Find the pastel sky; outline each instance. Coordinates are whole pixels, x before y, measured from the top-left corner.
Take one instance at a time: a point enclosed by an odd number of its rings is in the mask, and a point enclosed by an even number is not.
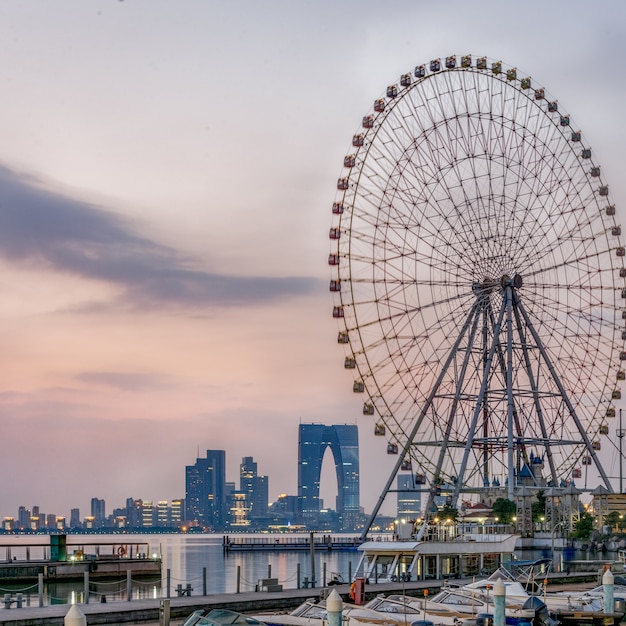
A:
[[[626,196],[626,4],[619,0],[599,2],[374,1],[205,0],[4,0],[0,5],[0,301],[1,391],[0,516],[16,514],[19,504],[68,516],[71,506],[88,515],[90,497],[105,498],[108,512],[129,497],[158,500],[184,497],[184,467],[209,448],[226,449],[228,480],[236,480],[242,456],[253,456],[270,480],[270,496],[297,492],[297,440],[299,422],[361,423],[362,504],[370,511],[391,467],[383,442],[373,437],[373,423],[361,414],[362,399],[351,392],[352,378],[344,369],[328,286],[328,230],[337,177],[354,131],[386,86],[419,63],[450,54],[487,55],[519,68],[557,97],[590,141],[621,215]],[[335,493],[326,459],[322,494],[331,499]],[[606,452],[607,473],[618,476],[617,454]]]

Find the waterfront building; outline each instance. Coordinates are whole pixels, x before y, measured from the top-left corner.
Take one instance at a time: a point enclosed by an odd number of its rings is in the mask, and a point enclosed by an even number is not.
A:
[[[421,518],[421,491],[422,485],[418,483],[414,474],[397,474],[397,517],[409,520],[415,520]]]
[[[80,516],[80,512],[79,508],[72,508],[70,511],[70,528],[76,529],[81,527]]]
[[[4,531],[11,531],[15,530],[16,525],[15,524],[15,519],[12,517],[5,517],[3,521],[3,525],[2,527]]]
[[[142,517],[143,505],[142,499],[126,498],[126,505],[124,514],[130,527],[137,528],[142,526],[143,521]]]
[[[299,498],[296,496],[284,494],[280,494],[275,501],[269,506],[269,514],[271,515],[273,523],[284,526],[292,527],[297,525],[297,520],[299,515],[298,511],[299,505],[298,507]]]
[[[250,515],[251,509],[247,493],[242,491],[238,491],[230,493],[230,498],[231,503],[230,508],[230,527],[234,529],[244,530],[249,528],[251,524]]]
[[[186,467],[186,488],[185,501],[187,522],[206,528],[219,531],[224,529],[226,513],[225,450],[207,450],[206,458],[197,458],[194,465]]]
[[[268,485],[269,481],[267,476],[259,476],[257,472],[257,464],[252,457],[243,457],[240,467],[240,486],[239,491],[247,494],[247,499],[250,511],[250,517],[252,520],[266,517],[268,512]]]
[[[93,497],[91,500],[91,518],[93,516],[96,527],[102,527],[106,519],[105,506],[105,500]]]
[[[169,527],[170,523],[170,509],[167,500],[162,500],[157,502],[156,509],[156,526],[163,528]]]
[[[171,501],[170,514],[170,523],[172,527],[176,528],[180,528],[182,525],[183,519],[184,503],[184,499],[176,499]]]
[[[300,424],[299,430],[298,463],[298,497],[302,522],[310,528],[315,527],[319,521],[321,508],[319,493],[322,464],[326,450],[330,448],[334,460],[338,489],[336,508],[338,519],[338,530],[347,531],[356,529],[358,524],[360,508],[359,481],[359,463],[358,430],[356,425],[344,425]]]
[[[95,518],[92,516],[86,516],[83,522],[83,527],[86,529],[95,529],[96,527]]]
[[[142,503],[142,527],[146,528],[150,528],[154,526],[154,507],[152,501],[148,500],[144,500]]]
[[[30,519],[31,515],[30,511],[23,506],[20,506],[18,510],[18,518],[17,523],[19,529],[26,529],[30,528]]]

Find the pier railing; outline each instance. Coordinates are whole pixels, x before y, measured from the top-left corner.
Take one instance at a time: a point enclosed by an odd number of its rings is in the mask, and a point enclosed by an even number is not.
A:
[[[258,537],[224,535],[222,543],[224,552],[239,551],[271,551],[310,550],[312,545],[314,550],[356,550],[363,540],[358,536],[348,537],[330,534],[326,535],[315,535],[312,540],[310,535],[302,535],[290,534],[277,536],[273,535]]]

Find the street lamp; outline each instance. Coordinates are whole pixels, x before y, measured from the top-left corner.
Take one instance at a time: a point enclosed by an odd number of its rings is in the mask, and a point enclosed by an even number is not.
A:
[[[560,526],[563,526],[565,522],[561,521],[556,524],[552,527],[551,538],[551,556],[554,563],[554,558],[555,538],[555,533],[556,529]]]

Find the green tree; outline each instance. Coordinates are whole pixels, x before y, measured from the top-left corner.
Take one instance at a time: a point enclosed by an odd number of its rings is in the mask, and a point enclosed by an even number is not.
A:
[[[608,526],[612,529],[617,527],[620,523],[620,515],[618,511],[613,511],[604,516],[604,524]]]
[[[588,513],[583,513],[579,520],[574,523],[572,531],[572,536],[578,539],[585,540],[589,539],[590,536],[593,529],[594,519],[592,515]]]
[[[533,522],[537,522],[541,521],[541,517],[545,517],[545,511],[546,505],[545,494],[543,490],[539,490],[537,493],[537,501],[532,503],[531,507],[532,511],[532,518]]]
[[[492,509],[494,517],[497,517],[500,523],[507,524],[511,523],[512,519],[516,513],[516,504],[512,501],[505,498],[499,498],[494,501]]]
[[[439,519],[444,521],[448,520],[457,521],[459,514],[457,509],[447,504],[439,510],[438,515]]]

